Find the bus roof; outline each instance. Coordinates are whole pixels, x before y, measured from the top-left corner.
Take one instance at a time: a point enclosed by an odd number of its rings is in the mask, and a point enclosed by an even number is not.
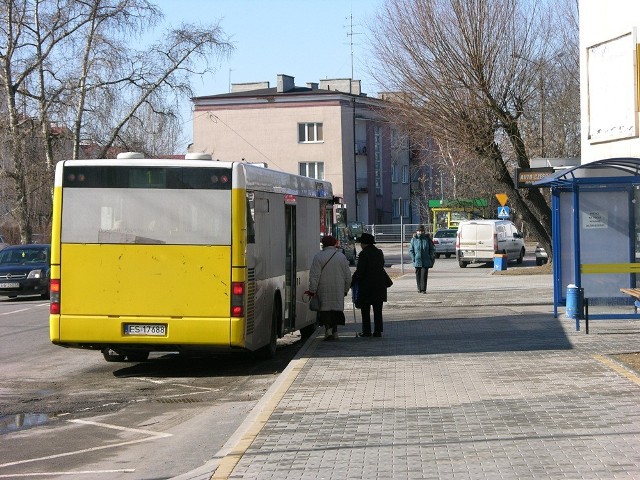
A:
[[[58,187],[62,186],[62,170],[68,166],[115,166],[138,167],[167,167],[216,168],[228,168],[232,170],[232,188],[243,188],[249,190],[265,191],[299,196],[329,199],[333,198],[332,186],[330,182],[324,181],[280,171],[268,169],[264,167],[243,162],[230,162],[207,160],[175,159],[161,159],[122,158],[114,159],[62,160],[56,165],[55,186]]]

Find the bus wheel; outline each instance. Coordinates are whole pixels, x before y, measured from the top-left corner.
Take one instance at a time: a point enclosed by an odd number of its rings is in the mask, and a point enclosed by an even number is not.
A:
[[[270,339],[269,344],[261,348],[257,352],[259,359],[269,359],[275,357],[277,345],[278,331],[278,324],[280,320],[281,314],[281,307],[279,301],[275,300],[274,303],[272,315],[270,335]]]
[[[103,352],[102,353],[104,358],[107,362],[121,362],[125,361],[126,355],[122,354],[121,354],[110,348],[106,348],[101,351]]]
[[[132,362],[143,362],[147,360],[150,352],[146,351],[130,351],[126,353],[126,355],[127,361]]]

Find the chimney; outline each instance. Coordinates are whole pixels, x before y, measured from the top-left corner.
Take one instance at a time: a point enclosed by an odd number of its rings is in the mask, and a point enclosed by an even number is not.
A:
[[[294,77],[288,75],[282,74],[277,74],[277,93],[284,93],[289,91],[295,88]]]
[[[314,90],[318,90],[318,88],[319,84],[316,82],[307,82],[306,86],[311,89]]]

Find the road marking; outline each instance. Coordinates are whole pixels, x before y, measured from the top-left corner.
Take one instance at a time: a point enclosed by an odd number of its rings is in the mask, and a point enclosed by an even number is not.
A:
[[[101,474],[124,473],[134,473],[136,469],[122,469],[118,470],[104,470],[82,471],[60,472],[36,472],[32,473],[18,474],[0,475],[0,478],[13,478],[20,477],[43,476],[73,475],[92,474]]]
[[[616,363],[616,362],[601,355],[595,355],[594,358],[602,363],[606,365],[619,374],[627,378],[638,385],[640,385],[640,377],[636,374],[632,372],[624,367]]]
[[[0,314],[1,315],[9,315],[26,311],[31,310],[31,308],[23,308],[25,309],[16,310],[8,312],[4,312]]]
[[[136,440],[101,446],[47,456],[0,464],[0,468],[39,461],[48,460],[68,456],[91,452],[123,446],[130,445],[172,436],[172,434],[132,428],[84,420],[70,420],[68,422],[80,424],[100,427],[123,431],[148,435],[148,437]]]

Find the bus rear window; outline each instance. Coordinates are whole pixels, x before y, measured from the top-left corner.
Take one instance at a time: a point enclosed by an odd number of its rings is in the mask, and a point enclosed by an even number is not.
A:
[[[231,245],[231,191],[183,189],[99,188],[63,188],[62,207],[61,242],[66,243],[76,243],[121,244],[126,243],[194,245]]]
[[[227,168],[162,167],[122,166],[100,166],[89,165],[68,167],[64,168],[63,188],[138,188],[161,189],[178,189],[231,190],[231,169]]]

